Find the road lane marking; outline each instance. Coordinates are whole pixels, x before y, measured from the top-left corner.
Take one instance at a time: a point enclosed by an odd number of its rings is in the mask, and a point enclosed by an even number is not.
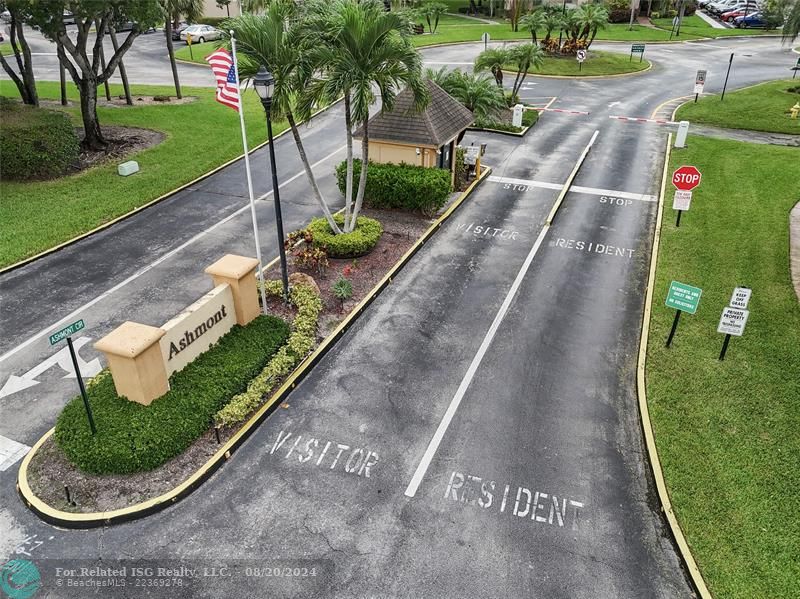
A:
[[[423,455],[404,494],[413,499],[450,423],[474,377],[495,335],[528,271],[533,260],[550,228],[551,218],[544,224],[515,279],[472,361]],[[565,184],[561,194],[567,189],[588,152],[598,135],[597,130],[581,155],[573,173]],[[563,198],[559,197],[556,204]]]
[[[31,447],[0,435],[0,471],[5,471],[20,459],[26,455]]]
[[[243,206],[205,230],[197,234],[188,240],[141,269],[93,299],[52,324],[36,333],[15,347],[0,356],[0,364],[4,361],[40,338],[45,336],[52,330],[72,319],[133,281],[137,279],[170,258],[244,212],[250,210],[249,202]],[[312,169],[347,148],[343,145],[312,165]],[[306,173],[302,170],[279,185],[279,189],[287,185]],[[272,194],[272,189],[257,199],[261,200]]]
[[[658,201],[656,197],[651,195],[597,188],[580,186],[572,186],[569,190],[570,193],[579,193],[602,196],[612,196],[618,198],[652,202]],[[563,188],[563,184],[498,176],[489,176],[488,181],[510,185],[505,189],[512,189],[520,191],[528,191],[524,188],[542,188],[546,189],[559,190]],[[514,185],[521,187],[516,189],[509,186]]]

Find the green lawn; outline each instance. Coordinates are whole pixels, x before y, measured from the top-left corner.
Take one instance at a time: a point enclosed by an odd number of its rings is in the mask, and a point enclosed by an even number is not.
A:
[[[208,65],[204,58],[216,50],[221,45],[222,41],[214,41],[202,43],[195,43],[190,46],[182,42],[174,42],[175,46],[175,55],[177,59]]]
[[[677,119],[723,127],[782,133],[800,134],[800,119],[790,119],[789,110],[795,103],[800,102],[800,94],[786,91],[790,88],[796,88],[800,93],[800,79],[792,80],[785,80],[769,82],[737,91],[727,92],[722,102],[719,95],[703,97],[696,103],[689,103],[680,108],[676,116]]]
[[[575,57],[566,57],[560,58],[550,57],[546,58],[542,67],[536,71],[532,71],[530,75],[588,76],[595,75],[606,75],[636,72],[646,69],[651,64],[646,60],[639,62],[638,54],[631,60],[629,55],[608,52],[594,51],[590,49],[587,57],[579,71],[579,64]],[[512,65],[507,65],[504,69],[515,74],[516,68]]]
[[[789,267],[788,212],[800,197],[800,180],[791,165],[800,164],[800,150],[689,136],[688,148],[672,152],[671,169],[683,164],[696,165],[704,175],[679,229],[675,229],[670,193],[666,204],[655,289],[647,367],[647,395],[658,449],[676,515],[714,597],[729,599],[767,599],[797,597],[800,574],[800,433],[800,306],[791,284]],[[745,336],[732,339],[725,361],[717,360],[724,336],[715,332],[719,317],[735,286],[749,286],[753,291]],[[671,350],[663,347],[675,313],[663,305],[671,279],[703,288],[700,305],[696,315],[683,314]]]
[[[774,31],[768,32],[762,29],[740,29],[736,28],[726,29],[721,29],[715,28],[696,15],[691,15],[683,19],[680,31],[680,36],[673,36],[673,39],[685,39],[698,36],[703,37],[724,37],[734,35],[762,35],[766,33],[775,33]],[[671,18],[651,19],[653,24],[669,32],[673,27]]]
[[[235,111],[216,102],[213,90],[208,88],[184,88],[184,95],[198,97],[197,101],[181,105],[117,107],[99,107],[98,112],[101,125],[124,125],[165,131],[167,139],[157,146],[132,156],[140,163],[141,171],[129,177],[120,177],[116,172],[118,160],[54,181],[18,183],[0,182],[2,201],[0,209],[0,266],[8,265],[57,245],[146,203],[241,154],[242,148],[238,117]],[[254,93],[247,93],[244,104],[250,147],[266,138],[263,110]],[[157,86],[133,86],[134,95],[174,94],[174,88]],[[59,98],[59,86],[57,82],[37,82],[40,98]],[[10,81],[0,81],[0,94],[17,98],[16,87]],[[79,127],[79,107],[66,108]],[[70,84],[67,95],[75,102],[78,98],[77,89]],[[111,86],[114,94],[122,93],[121,86]],[[286,128],[283,123],[276,123],[276,133]]]

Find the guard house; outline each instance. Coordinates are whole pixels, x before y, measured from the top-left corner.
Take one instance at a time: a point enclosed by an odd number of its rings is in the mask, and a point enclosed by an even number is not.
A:
[[[454,178],[455,166],[455,147],[466,129],[475,120],[471,112],[431,80],[425,80],[431,99],[423,111],[415,111],[412,92],[407,88],[397,96],[392,110],[378,113],[369,120],[369,155],[371,160],[377,163],[403,163],[426,167],[438,167],[450,170]],[[355,132],[356,139],[363,134],[363,126]]]

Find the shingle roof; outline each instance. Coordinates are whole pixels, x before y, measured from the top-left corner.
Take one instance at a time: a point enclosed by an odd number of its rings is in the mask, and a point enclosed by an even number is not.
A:
[[[407,144],[440,146],[454,138],[474,121],[474,116],[470,111],[431,80],[425,80],[430,96],[430,100],[426,108],[419,113],[414,110],[413,94],[410,89],[406,89],[397,96],[392,110],[378,113],[369,120],[369,136],[371,140],[380,140]],[[358,128],[354,135],[358,137],[363,134],[363,126]]]

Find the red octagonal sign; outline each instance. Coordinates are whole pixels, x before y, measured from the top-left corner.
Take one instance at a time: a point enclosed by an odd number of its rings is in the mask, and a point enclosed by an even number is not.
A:
[[[678,168],[672,175],[672,183],[677,189],[687,191],[691,190],[700,184],[701,177],[701,173],[695,166],[683,166]]]

